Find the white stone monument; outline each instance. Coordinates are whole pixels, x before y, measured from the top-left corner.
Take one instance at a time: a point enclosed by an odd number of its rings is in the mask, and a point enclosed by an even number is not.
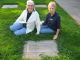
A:
[[[37,60],[41,60],[41,56],[47,56],[45,55],[50,56],[54,56],[52,57],[57,56],[58,56],[58,50],[56,42],[53,40],[46,40],[44,41],[36,41],[38,42],[34,41],[26,41],[24,47],[23,53],[23,57],[21,58],[25,59],[30,58],[28,59]]]

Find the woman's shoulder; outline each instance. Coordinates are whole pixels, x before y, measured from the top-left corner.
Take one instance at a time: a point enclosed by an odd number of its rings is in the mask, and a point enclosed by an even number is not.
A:
[[[58,12],[55,12],[55,15],[58,17],[60,17]]]

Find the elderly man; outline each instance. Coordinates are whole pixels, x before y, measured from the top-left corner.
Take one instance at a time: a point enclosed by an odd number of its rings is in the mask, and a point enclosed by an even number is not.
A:
[[[39,34],[40,32],[40,20],[38,12],[35,10],[35,5],[33,1],[32,0],[28,0],[27,3],[26,7],[27,7],[18,18],[14,24],[10,26],[10,30],[14,32],[15,35],[18,35],[27,34],[33,31],[35,28],[35,26],[37,30],[36,34]]]

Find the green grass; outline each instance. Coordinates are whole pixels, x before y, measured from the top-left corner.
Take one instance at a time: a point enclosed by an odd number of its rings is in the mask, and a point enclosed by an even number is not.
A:
[[[24,3],[28,0],[0,0],[1,5],[3,3],[16,3],[23,2]],[[48,0],[44,1],[42,0],[32,0],[37,4],[46,4],[50,1]],[[54,0],[52,0],[52,1],[53,1]]]
[[[27,0],[8,0],[4,1],[6,0],[0,0],[0,4],[3,4],[7,2],[6,1],[8,2],[7,3],[15,3],[19,2],[19,8],[13,9],[1,9],[0,7],[0,60],[22,60],[22,58],[20,57],[22,57],[24,42],[28,40],[37,40],[35,41],[41,40],[52,39],[52,34],[41,34],[37,36],[36,34],[35,36],[35,31],[27,35],[16,36],[9,30],[9,26],[14,22],[21,13],[24,8],[25,10],[25,1]],[[74,20],[61,8],[58,6],[57,9],[57,11],[61,17],[61,27],[62,25],[61,33],[58,39],[58,45],[60,53],[58,58],[54,57],[56,58],[52,57],[43,57],[43,60],[80,60],[80,36],[79,38],[80,32],[80,26],[78,26]],[[39,12],[41,20],[44,20],[46,15],[48,11],[47,9],[41,8],[37,8],[38,13]],[[37,3],[41,3],[41,0],[40,1],[36,0],[34,1]],[[47,4],[49,1],[50,0],[48,0],[46,1]],[[44,2],[42,2],[43,3],[46,3]]]

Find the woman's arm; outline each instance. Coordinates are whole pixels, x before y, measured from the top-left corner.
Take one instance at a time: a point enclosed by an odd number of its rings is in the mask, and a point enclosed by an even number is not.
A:
[[[60,30],[61,29],[57,29],[57,30],[54,36],[53,35],[53,40],[56,40],[58,37]]]
[[[42,25],[46,25],[48,22],[48,13],[47,15],[44,22],[43,21]]]
[[[54,40],[57,39],[60,31],[61,25],[60,20],[60,16],[58,16],[56,21],[57,23],[57,30],[54,36],[53,37]]]

